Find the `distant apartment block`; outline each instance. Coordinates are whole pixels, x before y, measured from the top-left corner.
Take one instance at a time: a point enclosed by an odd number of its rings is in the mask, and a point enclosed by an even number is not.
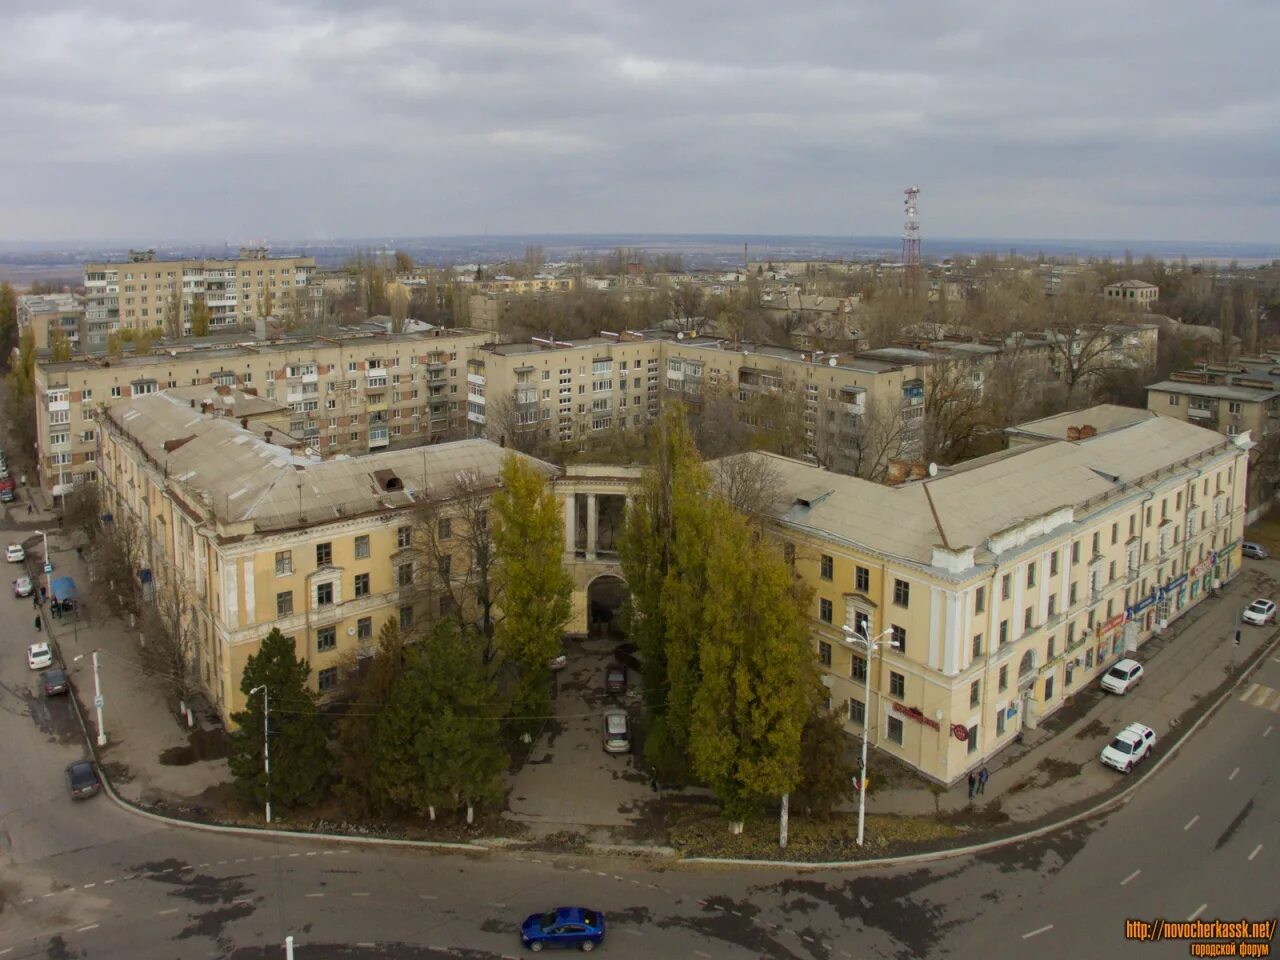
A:
[[[209,384],[240,388],[288,409],[290,435],[321,456],[365,453],[391,447],[438,442],[465,434],[465,367],[467,352],[486,340],[479,331],[440,329],[423,334],[383,335],[366,333],[273,341],[226,347],[180,347],[152,354],[76,359],[60,363],[38,360],[34,376],[39,480],[52,497],[62,497],[77,483],[97,480],[98,421],[104,410],[124,401],[165,390]]]
[[[108,335],[121,329],[146,330],[158,328],[190,334],[193,305],[201,297],[211,312],[211,330],[250,324],[255,318],[267,315],[289,316],[293,310],[305,317],[313,296],[308,283],[316,267],[314,257],[270,258],[265,248],[241,248],[238,258],[217,259],[155,260],[154,251],[132,251],[128,261],[88,263],[84,266],[87,334],[85,351],[105,350]]]
[[[17,316],[20,335],[31,332],[37,350],[46,350],[53,344],[58,333],[64,335],[73,352],[79,352],[85,337],[85,302],[83,297],[67,293],[43,294],[30,294],[17,297]]]
[[[1132,307],[1143,310],[1149,310],[1151,306],[1159,298],[1159,287],[1142,281],[1130,279],[1108,285],[1103,288],[1104,297],[1107,302]]]

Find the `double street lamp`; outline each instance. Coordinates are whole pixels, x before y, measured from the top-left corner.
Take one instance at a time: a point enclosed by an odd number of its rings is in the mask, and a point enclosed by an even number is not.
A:
[[[104,700],[101,689],[99,657],[101,652],[95,649],[91,653],[95,687],[95,694],[94,701],[97,719],[97,746],[102,747],[108,743],[105,731],[103,713],[104,705]],[[77,662],[83,659],[85,655],[81,654],[73,657],[73,662]]]
[[[263,753],[265,780],[265,820],[266,824],[271,824],[270,779],[269,743],[269,696],[267,686],[263,684],[252,688],[247,695],[251,697],[261,692],[263,697],[264,722],[263,727]]]
[[[861,764],[859,774],[859,795],[857,845],[861,847],[864,840],[865,806],[867,775],[869,722],[871,713],[870,692],[871,658],[880,645],[877,641],[892,632],[892,627],[886,629],[871,639],[846,623],[841,626],[843,632],[845,645],[862,647],[866,652],[866,660],[864,670],[864,682],[865,686],[862,725]]]

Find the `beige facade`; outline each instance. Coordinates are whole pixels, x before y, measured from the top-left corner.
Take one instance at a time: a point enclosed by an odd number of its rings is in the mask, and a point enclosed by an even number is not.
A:
[[[408,451],[387,451],[348,459],[322,461],[280,448],[233,417],[193,412],[188,402],[166,392],[117,404],[101,413],[101,475],[105,503],[115,522],[132,519],[142,534],[143,565],[158,595],[180,594],[190,607],[196,642],[192,655],[212,705],[224,721],[244,705],[239,683],[246,661],[273,627],[294,638],[297,652],[311,663],[313,688],[322,693],[337,687],[343,669],[371,651],[384,621],[391,618],[405,628],[434,612],[415,566],[422,562],[422,505],[430,502],[435,524],[444,521],[443,542],[450,543],[447,522],[466,477],[467,491],[487,497],[495,488],[507,451],[483,440],[467,440]],[[452,574],[462,577],[467,559],[459,548]]]
[[[17,316],[20,335],[30,332],[34,339],[35,348],[39,351],[48,350],[58,333],[65,336],[73,352],[80,350],[85,338],[85,299],[75,294],[60,293],[39,295],[33,294],[24,295],[17,298]]]
[[[1249,438],[1226,439],[1188,424],[1150,415],[1081,440],[1047,439],[946,470],[933,478],[889,488],[765,454],[783,483],[773,527],[790,545],[797,573],[812,588],[815,647],[833,709],[856,735],[868,721],[871,743],[939,782],[952,783],[1085,687],[1126,652],[1133,651],[1202,599],[1216,580],[1231,579],[1239,570]],[[869,665],[860,649],[843,641],[843,624],[882,640]],[[870,668],[872,692],[867,703],[863,681]],[[1101,418],[1081,410],[1082,421]]]
[[[1108,285],[1103,288],[1103,294],[1106,302],[1141,310],[1149,310],[1152,304],[1159,300],[1159,287],[1145,282],[1131,279]]]
[[[67,493],[73,484],[97,478],[96,415],[116,404],[162,390],[210,383],[247,389],[290,409],[290,434],[322,455],[357,454],[390,447],[455,439],[465,435],[465,358],[468,351],[486,340],[481,332],[441,329],[419,334],[385,335],[364,334],[265,342],[223,347],[179,347],[157,354],[78,359],[59,363],[37,361],[34,380],[39,481],[53,497]]]
[[[1207,365],[1191,370],[1174,372],[1168,380],[1147,386],[1147,408],[1161,415],[1181,420],[1231,436],[1248,430],[1254,439],[1261,440],[1273,432],[1273,425],[1280,414],[1280,377],[1274,376],[1275,362],[1270,358],[1245,359],[1229,366]]]
[[[201,296],[211,311],[211,331],[250,324],[257,318],[268,315],[288,316],[295,310],[299,316],[306,316],[313,296],[307,285],[316,265],[313,257],[270,258],[264,248],[242,248],[238,258],[156,261],[153,251],[132,252],[129,261],[86,263],[84,268],[87,328],[86,351],[105,350],[109,334],[122,329],[145,330],[159,328],[191,334],[191,313],[194,300]]]

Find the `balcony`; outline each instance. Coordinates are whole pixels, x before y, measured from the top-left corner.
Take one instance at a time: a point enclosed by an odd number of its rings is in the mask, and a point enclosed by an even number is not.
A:
[[[386,389],[388,382],[387,376],[385,371],[380,370],[375,372],[370,372],[367,376],[366,389],[370,390],[377,389]]]
[[[485,385],[486,379],[482,373],[473,373],[469,371],[466,378],[468,383],[481,386]]]
[[[384,426],[380,427],[371,427],[369,431],[369,448],[372,449],[384,447],[389,444],[389,428]]]

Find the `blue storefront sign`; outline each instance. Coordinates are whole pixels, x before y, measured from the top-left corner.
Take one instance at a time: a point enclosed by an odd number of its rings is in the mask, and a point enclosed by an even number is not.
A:
[[[1185,584],[1188,578],[1186,572],[1178,577],[1168,582],[1165,587],[1165,591],[1173,591]]]
[[[1156,601],[1156,594],[1154,593],[1130,607],[1126,611],[1127,615],[1131,618],[1141,613],[1153,605]]]

